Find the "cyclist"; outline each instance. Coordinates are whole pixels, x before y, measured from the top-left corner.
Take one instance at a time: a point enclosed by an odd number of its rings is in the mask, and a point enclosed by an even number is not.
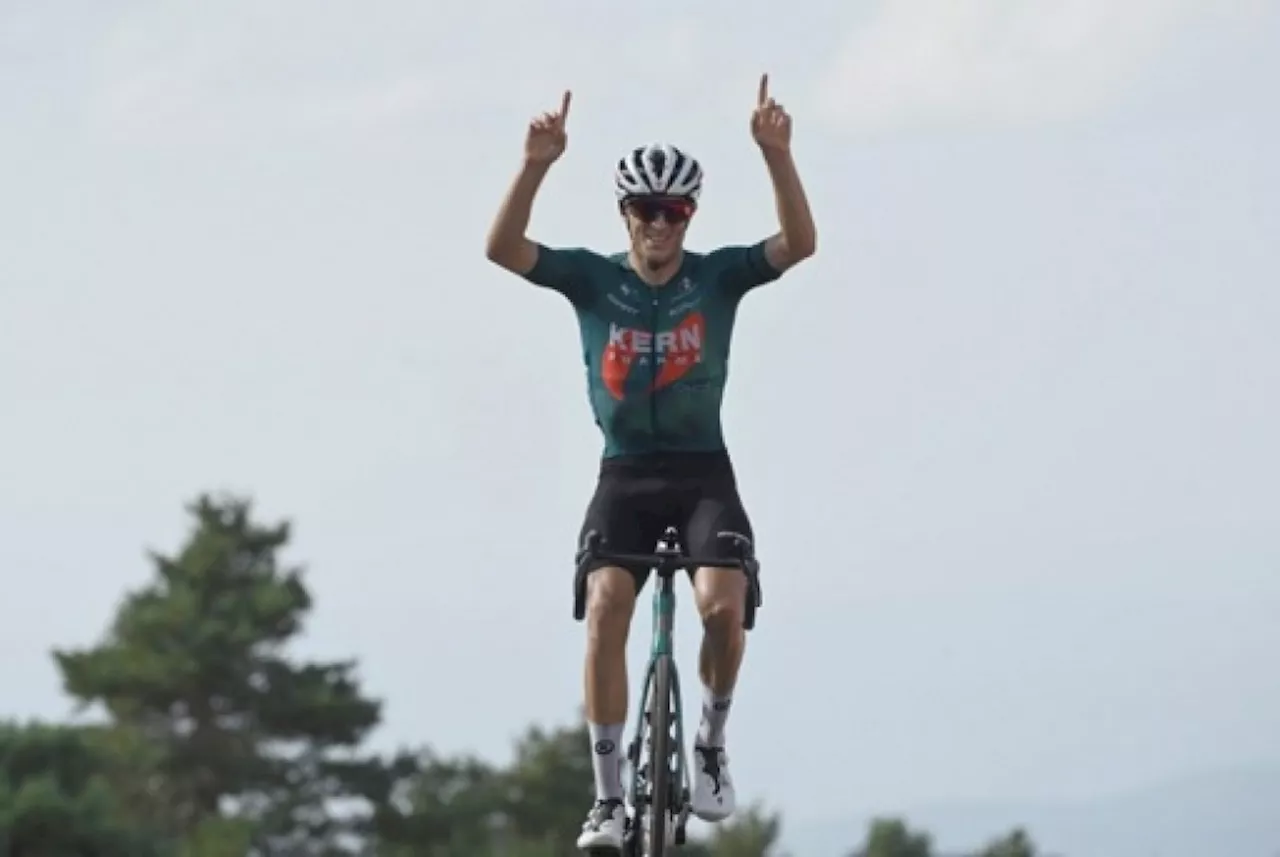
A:
[[[628,553],[651,553],[665,526],[677,526],[689,554],[721,556],[726,533],[753,537],[722,432],[721,413],[731,335],[738,302],[752,288],[772,281],[815,251],[815,228],[790,150],[792,122],[784,108],[769,96],[767,75],[762,76],[750,126],[772,179],[780,228],[773,236],[749,246],[726,246],[704,254],[686,250],[683,243],[702,190],[703,169],[693,157],[670,143],[643,145],[623,155],[615,169],[615,194],[631,242],[627,252],[605,256],[582,248],[551,248],[525,237],[533,200],[550,167],[565,151],[571,94],[566,92],[559,110],[535,118],[528,127],[523,163],[487,236],[487,259],[533,283],[562,293],[576,310],[587,368],[589,396],[605,442],[599,476],[581,531],[599,530],[612,550]],[[597,795],[577,844],[583,850],[621,849],[626,822],[621,771],[628,691],[625,652],[631,617],[649,569],[601,566],[591,572],[588,584],[585,696]],[[734,812],[735,796],[725,751],[725,726],[744,648],[745,576],[736,568],[698,568],[693,575],[694,597],[705,629],[699,664],[705,699],[695,742],[693,812],[705,821],[720,821]]]

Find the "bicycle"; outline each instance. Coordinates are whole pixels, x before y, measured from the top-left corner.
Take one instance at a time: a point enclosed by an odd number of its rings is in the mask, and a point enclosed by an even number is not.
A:
[[[574,619],[581,622],[585,615],[587,569],[592,561],[602,560],[624,566],[648,566],[656,578],[653,600],[654,624],[651,650],[641,695],[638,721],[626,757],[631,766],[631,786],[626,807],[628,820],[622,853],[625,857],[663,857],[668,854],[667,819],[675,818],[673,842],[677,848],[685,844],[687,823],[691,810],[690,775],[685,751],[681,694],[674,656],[673,633],[675,603],[673,578],[677,571],[706,567],[740,567],[748,579],[743,627],[747,630],[754,628],[756,610],[763,602],[758,576],[759,568],[751,541],[740,534],[723,532],[716,535],[739,556],[712,558],[686,556],[680,546],[678,529],[668,526],[651,554],[626,554],[607,551],[602,535],[593,530],[585,535],[576,559]],[[589,852],[592,857],[611,857],[615,853],[606,849]],[[641,756],[648,727],[648,755],[642,764]]]

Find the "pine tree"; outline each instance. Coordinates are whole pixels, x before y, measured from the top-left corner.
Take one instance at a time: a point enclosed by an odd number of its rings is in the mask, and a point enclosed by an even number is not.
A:
[[[225,817],[251,822],[256,854],[346,854],[361,822],[340,819],[333,809],[343,799],[364,798],[377,803],[385,799],[390,778],[377,759],[358,757],[354,751],[380,719],[380,703],[363,697],[351,661],[299,664],[286,656],[285,647],[300,631],[313,602],[297,568],[282,568],[279,555],[289,542],[289,523],[267,527],[253,522],[249,501],[233,498],[216,501],[204,495],[187,508],[195,521],[184,547],[173,557],[152,553],[155,579],[127,596],[103,640],[87,650],[54,652],[68,693],[85,705],[100,704],[121,734],[155,749],[157,766],[138,800],[149,804],[173,833],[188,840],[217,828]]]

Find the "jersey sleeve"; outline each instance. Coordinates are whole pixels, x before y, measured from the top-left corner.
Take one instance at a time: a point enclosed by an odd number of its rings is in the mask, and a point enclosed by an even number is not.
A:
[[[536,285],[551,289],[563,295],[575,306],[585,307],[594,301],[591,272],[595,254],[583,248],[552,248],[538,243],[538,254],[534,267],[524,275],[525,279]]]
[[[765,254],[765,240],[752,245],[726,246],[715,251],[710,255],[720,267],[719,279],[722,287],[735,296],[741,297],[754,288],[777,280],[783,274],[769,263]]]

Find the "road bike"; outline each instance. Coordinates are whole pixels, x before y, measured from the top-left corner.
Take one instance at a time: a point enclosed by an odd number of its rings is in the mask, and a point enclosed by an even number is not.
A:
[[[754,626],[756,609],[764,603],[758,579],[759,567],[751,541],[741,534],[725,532],[716,534],[726,556],[712,558],[687,556],[681,547],[677,528],[667,527],[652,554],[611,553],[598,531],[587,532],[577,555],[574,616],[579,622],[585,617],[586,582],[592,562],[602,561],[627,567],[648,566],[656,578],[653,600],[653,638],[640,698],[639,718],[626,757],[630,764],[631,780],[627,803],[627,828],[622,853],[626,857],[664,857],[686,842],[686,828],[691,809],[690,775],[685,748],[680,685],[674,655],[673,630],[676,601],[673,580],[678,571],[707,567],[742,568],[748,581],[743,626],[750,631]],[[593,857],[616,857],[616,851],[600,850],[588,852]]]

